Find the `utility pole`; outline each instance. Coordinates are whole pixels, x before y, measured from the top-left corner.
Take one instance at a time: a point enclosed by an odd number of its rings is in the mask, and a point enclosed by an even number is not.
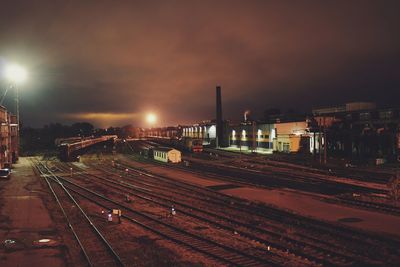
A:
[[[326,120],[324,115],[323,119],[324,129],[324,163],[326,166],[327,162],[327,136],[326,132],[327,134],[326,127]]]
[[[19,157],[20,147],[20,122],[19,105],[19,89],[17,83],[17,82],[14,83],[16,94],[15,102],[16,104],[16,117],[17,129],[16,146],[16,159],[17,161]]]
[[[253,152],[256,152],[256,137],[255,133],[256,125],[254,120],[252,123],[252,133],[253,131],[252,135],[253,139],[253,145],[252,143],[253,147]]]
[[[315,122],[313,122],[313,128],[312,126],[313,130],[313,158],[315,162],[316,159],[316,133]]]
[[[242,163],[242,144],[241,146],[242,142],[242,134],[238,135],[240,136],[239,143],[239,151],[240,149],[239,154],[239,167],[241,167]]]
[[[216,90],[216,148],[219,148],[220,146],[223,142],[223,128],[222,109],[221,91],[221,87],[217,85]]]
[[[322,133],[321,122],[321,118],[319,118],[319,133],[318,135],[319,139],[318,137],[319,142],[318,146],[319,160],[320,165],[322,162],[322,155],[321,151],[322,145],[322,138],[321,131]]]

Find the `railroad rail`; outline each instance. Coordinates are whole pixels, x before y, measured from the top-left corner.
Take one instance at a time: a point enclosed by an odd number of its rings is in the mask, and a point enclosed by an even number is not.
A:
[[[279,233],[276,233],[272,230],[261,229],[251,224],[245,223],[230,217],[222,215],[208,209],[202,209],[185,203],[176,199],[172,202],[171,198],[162,193],[163,188],[158,186],[158,191],[143,187],[157,188],[156,186],[146,183],[141,186],[134,185],[120,180],[117,174],[109,172],[105,172],[109,178],[105,178],[99,175],[91,174],[92,178],[91,183],[104,184],[107,189],[113,188],[116,194],[121,196],[129,195],[132,197],[139,198],[169,209],[172,203],[179,209],[179,213],[217,227],[217,228],[226,230],[230,233],[234,232],[240,236],[248,238],[249,240],[256,241],[266,246],[265,247],[273,255],[275,250],[280,252],[276,255],[280,257],[289,253],[303,261],[306,259],[311,262],[328,265],[329,261],[322,259],[321,251],[325,250],[295,239],[291,239]],[[319,256],[315,257],[310,254],[305,254],[299,248],[307,247],[310,250],[314,250],[314,254]],[[325,255],[330,255],[331,259],[335,257],[335,250],[325,251]],[[350,260],[349,256],[344,260]],[[340,260],[342,263],[344,255]],[[109,177],[115,176],[113,179]],[[87,178],[86,174],[84,177]]]
[[[261,234],[269,234],[269,243],[273,247],[279,249],[289,248],[290,252],[296,255],[310,259],[312,261],[321,263],[321,259],[325,258],[323,265],[345,265],[344,262],[364,262],[364,266],[368,260],[362,257],[372,256],[367,254],[363,256],[357,257],[357,254],[363,255],[363,250],[371,246],[376,247],[375,240],[372,242],[366,242],[365,233],[342,227],[312,220],[266,207],[259,207],[241,203],[232,198],[214,191],[202,188],[202,194],[207,194],[207,202],[216,206],[224,204],[223,209],[232,209],[232,205],[243,212],[247,212],[250,217],[249,210],[261,217],[267,220],[275,219],[275,221],[284,223],[284,225],[291,225],[298,226],[307,230],[308,234],[304,235],[300,235],[303,241],[293,238],[287,239],[286,235],[278,234],[283,241],[279,243],[271,242],[271,238],[278,237],[273,235],[273,231],[282,232],[282,228],[275,228],[271,231],[265,231]],[[206,220],[204,214],[214,217],[213,221],[230,220],[232,225],[229,225],[220,223],[220,228],[222,226],[229,230],[235,229],[242,235],[251,238],[257,233],[261,238],[260,232],[256,233],[257,225],[246,225],[231,217],[227,218],[218,214],[203,211],[198,217],[203,217],[202,220]],[[146,181],[141,186],[135,185],[130,189],[141,190],[148,194],[147,199],[154,199],[158,196],[159,202],[170,203],[168,197],[161,198],[162,194],[161,190],[156,191],[153,185],[152,189],[146,189],[144,186],[148,187],[150,182]],[[155,179],[168,179],[168,178],[144,172],[140,170],[136,170],[143,177]],[[193,197],[198,194],[199,189],[191,185],[185,185],[188,194]],[[174,201],[183,212],[185,208],[189,210],[191,206],[186,207],[181,203],[177,203],[177,196],[182,195],[182,191],[174,193]],[[336,236],[339,236],[339,244],[349,246],[348,251],[356,251],[351,253],[345,252],[340,252],[340,245],[335,245]],[[183,183],[173,183],[173,187],[162,187],[168,191],[175,191],[171,188],[181,188]],[[327,231],[332,241],[319,240]],[[307,254],[302,254],[301,250],[296,249],[296,245],[298,248],[304,246],[307,250]],[[260,242],[266,243],[265,239],[259,238],[253,239]],[[132,181],[138,182],[140,176],[136,176]],[[130,168],[129,173],[135,172],[134,168]],[[247,229],[252,227],[255,228],[252,232]],[[125,164],[121,169],[122,173],[126,166]],[[212,210],[208,205],[207,210]],[[106,176],[112,176],[109,172]],[[383,244],[388,240],[382,240]],[[124,181],[125,186],[129,185]],[[246,218],[246,214],[241,215]],[[231,204],[233,199],[234,205]],[[347,241],[350,245],[346,245]]]
[[[236,184],[240,186],[249,186],[262,187],[269,188],[267,184],[263,183],[252,182],[249,180],[238,179],[234,177],[227,176],[223,174],[219,175],[208,171],[201,171],[197,169],[185,167],[180,165],[167,164],[152,160],[146,159],[141,159],[141,161],[149,163],[154,165],[158,165],[166,168],[179,170],[195,174],[200,174],[204,177],[217,179],[226,181],[232,184]],[[343,204],[349,206],[380,212],[389,214],[394,215],[400,215],[400,208],[393,205],[389,205],[384,203],[374,202],[370,202],[362,200],[353,200],[349,198],[344,199],[341,193],[337,195],[332,197],[332,196],[322,199],[325,201],[331,203]],[[367,189],[363,191],[367,192]]]
[[[356,169],[351,165],[348,167],[335,165],[331,166],[320,165],[312,166],[299,163],[294,163],[287,159],[283,159],[269,158],[268,156],[245,154],[241,154],[242,157],[249,162],[259,163],[268,165],[272,166],[288,168],[299,171],[306,171],[310,173],[321,174],[326,174],[346,177],[355,180],[379,183],[386,184],[393,175],[397,170],[396,168],[385,168],[385,170]],[[229,151],[217,149],[208,148],[204,151],[218,154],[225,157],[232,158],[238,158],[238,152]]]
[[[84,210],[59,178],[55,175],[43,164],[39,162],[33,162],[34,165],[39,173],[45,180],[57,203],[60,208],[65,219],[73,235],[79,246],[86,261],[89,266],[125,266],[122,260],[111,245],[96,226]]]
[[[231,206],[232,197],[201,187],[201,190],[208,192],[207,201],[211,204],[219,205],[224,204],[224,210],[231,209],[234,205],[235,209],[239,208],[242,212],[246,212],[249,214],[241,216],[250,216],[255,213],[266,220],[271,220],[272,218],[276,221],[289,226],[299,226],[314,234],[315,239],[320,239],[326,233],[330,233],[329,236],[335,240],[337,236],[346,241],[341,244],[346,243],[355,245],[355,241],[363,245],[364,249],[359,250],[358,247],[356,254],[363,255],[363,251],[368,249],[370,247],[375,247],[378,240],[384,244],[389,242],[392,246],[391,247],[395,248],[400,245],[400,242],[396,241],[391,243],[392,240],[384,238],[378,235],[371,234],[348,227],[336,224],[328,223],[312,219],[295,214],[290,213],[271,207],[263,205],[254,205],[238,200]],[[160,175],[154,174],[139,170],[143,177],[147,173],[147,177],[167,179],[171,180],[170,178]],[[186,184],[189,193],[193,196],[199,189],[199,187]],[[375,238],[375,242],[368,242],[365,236],[372,236]],[[182,182],[173,182],[173,187],[177,188],[182,185]],[[329,241],[328,246],[335,247],[334,242]],[[179,192],[174,195],[181,195],[183,192]],[[174,189],[170,188],[167,190],[170,191]],[[219,199],[221,201],[215,201],[215,199]],[[136,181],[137,177],[133,180]],[[341,249],[337,247],[336,249]]]
[[[360,207],[364,209],[378,211],[389,214],[393,215],[400,216],[400,208],[399,206],[395,206],[383,203],[368,201],[347,196],[339,196],[335,198],[335,202],[338,202],[347,205]]]
[[[121,209],[123,218],[140,226],[169,240],[203,254],[224,264],[231,266],[281,266],[280,262],[278,262],[268,253],[263,253],[263,255],[253,255],[235,248],[201,236],[187,231],[175,226],[171,223],[158,219],[133,209],[120,202],[107,197],[65,178],[58,176],[58,177],[68,189],[77,194],[102,207],[109,209],[112,207]]]

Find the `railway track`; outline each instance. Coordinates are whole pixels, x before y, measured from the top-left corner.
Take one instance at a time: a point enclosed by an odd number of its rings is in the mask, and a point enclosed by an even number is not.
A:
[[[331,176],[336,174],[334,173],[329,173],[325,170],[315,169],[302,166],[298,166],[288,163],[287,164],[270,160],[262,159],[258,156],[248,156],[247,161],[251,163],[271,165],[278,167],[273,170],[278,174],[291,176],[292,174],[285,169],[292,168],[297,171],[296,176],[293,180],[300,178],[306,181],[305,175],[314,175],[314,180],[318,181],[319,180],[324,181],[323,175]],[[400,207],[380,202],[375,202],[341,196],[343,195],[341,193],[333,198],[326,199],[327,202],[332,203],[343,204],[363,209],[376,211],[393,215],[398,216],[400,215]],[[370,190],[357,186],[353,188],[355,192],[368,193],[375,193],[386,194],[387,190]],[[385,184],[389,178],[384,179],[378,178],[373,179],[369,177],[365,179],[356,176],[355,180],[366,181]],[[234,154],[234,152],[227,152],[223,151],[222,154]],[[216,153],[220,150],[210,149],[208,150]],[[368,173],[371,175],[377,173]],[[346,176],[349,176],[347,171]],[[389,174],[383,173],[387,176]],[[349,189],[351,187],[345,186]],[[350,177],[354,177],[351,174]]]
[[[359,185],[343,183],[314,176],[300,173],[296,171],[284,171],[275,169],[253,170],[249,168],[241,168],[231,165],[212,164],[207,162],[196,161],[191,164],[192,168],[196,169],[203,172],[212,172],[212,173],[238,180],[251,180],[252,183],[270,187],[285,188],[292,188],[298,190],[306,191],[328,195],[333,195],[356,192],[359,193],[367,193],[384,194],[388,191],[386,190],[371,188]]]
[[[45,165],[38,162],[33,162],[34,165],[39,173],[45,180],[57,203],[60,208],[68,226],[70,229],[86,261],[89,266],[125,266],[122,260],[111,245],[96,226],[84,210],[59,178],[51,173],[51,172]]]
[[[276,208],[263,205],[255,205],[247,203],[240,205],[240,200],[234,204],[236,208],[241,207],[242,210],[250,210],[254,213],[267,220],[273,220],[284,223],[288,225],[297,225],[302,227],[312,233],[316,238],[324,236],[324,233],[328,233],[333,242],[337,239],[342,240],[342,244],[346,244],[347,248],[351,244],[360,243],[365,245],[364,248],[366,252],[372,247],[388,246],[392,248],[396,248],[400,246],[400,242],[396,239],[393,240],[376,234],[368,233],[338,224],[326,223],[322,221],[318,221],[295,214],[289,213]],[[221,203],[229,203],[232,199],[232,198],[214,191],[202,187],[201,190],[206,191],[212,195],[208,197],[209,201],[217,199],[221,199]],[[198,186],[186,185],[191,193],[196,192]],[[143,170],[138,170],[143,174],[147,173],[152,176],[156,175]],[[395,249],[391,251],[397,255],[400,252]],[[162,176],[162,178],[171,180],[170,178]],[[363,250],[359,251],[360,255],[363,255]],[[174,183],[175,188],[180,185]],[[370,236],[373,239],[367,238],[364,236]],[[180,181],[179,184],[183,184]]]
[[[353,201],[349,198],[343,199],[342,194],[338,194],[337,196],[331,197],[326,198],[325,201],[330,203],[345,204],[345,205],[373,211],[385,213],[398,216],[400,213],[400,207],[378,202],[370,202],[361,200],[357,200]],[[195,174],[199,174],[203,176],[203,177],[214,178],[218,180],[223,180],[241,186],[245,186],[264,187],[269,188],[268,186],[263,184],[249,181],[235,179],[234,177],[226,177],[222,174],[223,175],[217,175],[208,171],[202,171],[190,168],[177,165],[172,165],[149,160],[141,160],[150,164],[162,166],[162,167],[171,169],[175,169]],[[250,171],[249,169],[245,171]],[[292,179],[297,179],[296,177]]]
[[[250,183],[257,186],[266,186],[272,188],[277,188],[286,187],[316,193],[320,193],[328,195],[335,195],[349,193],[368,193],[383,194],[387,193],[386,187],[378,188],[373,188],[357,183],[351,183],[345,182],[335,179],[328,179],[326,178],[335,174],[328,172],[301,166],[297,166],[293,164],[288,164],[291,166],[284,166],[280,163],[263,160],[260,162],[259,158],[251,155],[243,155],[241,162],[243,166],[238,166],[239,163],[234,161],[226,163],[222,162],[205,160],[203,156],[199,161],[195,157],[185,158],[192,164],[190,169],[210,175],[218,175],[219,179],[223,179],[240,183]],[[237,159],[237,153],[212,149],[206,149],[205,151],[221,155],[232,160]],[[261,170],[253,170],[251,162],[264,165]],[[248,160],[248,166],[244,165]]]
[[[363,233],[358,233],[358,239],[354,237],[354,231],[349,231],[349,236],[344,236],[341,228],[331,233],[330,237],[334,236],[340,233],[342,239],[338,246],[335,246],[335,240],[324,242],[319,238],[323,232],[334,230],[331,225],[322,229],[320,223],[316,226],[314,221],[301,224],[301,227],[308,229],[308,235],[313,232],[311,236],[304,235],[300,236],[308,242],[297,240],[294,238],[289,238],[281,232],[285,229],[273,228],[268,231],[260,229],[254,224],[246,224],[234,218],[235,215],[227,217],[221,216],[218,210],[210,215],[211,206],[205,206],[207,212],[202,211],[202,214],[197,216],[204,220],[205,214],[208,216],[210,221],[229,221],[230,224],[219,225],[219,227],[224,227],[229,230],[235,229],[242,235],[253,239],[264,244],[268,243],[276,249],[288,249],[297,256],[303,257],[324,265],[345,265],[351,263],[362,262],[367,266],[368,259],[362,256],[355,256],[359,253],[363,255],[362,249],[371,246],[371,243],[365,243],[365,238],[359,238]],[[232,210],[232,199],[224,195],[202,188],[206,193],[203,192],[199,195],[206,195],[207,202],[211,202],[213,206],[223,205],[222,210]],[[158,198],[161,203],[170,203],[171,196],[165,196],[160,189],[156,190],[154,186],[147,190],[147,198]],[[351,253],[347,252],[340,252],[343,243],[350,242],[363,242],[363,245],[358,245],[357,249]],[[193,216],[194,210],[192,206],[185,207],[184,203],[178,203],[175,196],[175,203],[181,212],[187,209]],[[199,189],[187,184],[186,192],[193,197],[198,194]],[[248,210],[254,211],[255,207],[244,205],[240,205],[240,202],[234,202],[235,209]],[[173,187],[177,188],[182,187],[182,184],[173,183],[170,189],[163,184],[161,188],[168,191],[173,191]],[[277,222],[284,221],[288,214],[275,214]],[[258,213],[263,213],[263,218],[271,220],[271,209],[266,213],[264,209]],[[297,218],[284,225],[297,225],[305,218]],[[137,183],[140,176],[136,176],[133,180],[137,184],[133,187],[137,192],[138,188]],[[239,217],[242,216],[247,217],[251,215],[248,212],[244,214],[235,214]],[[145,182],[139,186],[149,188],[149,182]],[[147,178],[155,178],[155,175],[147,174]],[[184,194],[180,191],[173,194],[176,196]],[[190,203],[189,197],[181,201]],[[146,174],[141,171],[139,171],[143,178]],[[280,242],[275,241],[278,236]],[[130,169],[130,173],[134,171],[134,169]],[[201,199],[195,199],[197,203]],[[108,172],[107,176],[113,175]],[[124,170],[126,166],[121,169]],[[309,229],[311,225],[311,232]]]
[[[203,254],[217,261],[230,266],[280,266],[281,264],[269,253],[265,251],[261,254],[254,255],[235,248],[195,234],[179,228],[173,225],[173,223],[164,221],[133,209],[123,203],[100,194],[62,177],[58,177],[70,190],[98,205],[107,209],[118,208],[122,210],[123,218],[138,225],[169,240]]]
[[[185,214],[185,215],[227,231],[231,233],[234,232],[239,235],[264,245],[270,251],[278,251],[281,257],[289,252],[295,257],[299,257],[300,261],[307,259],[307,261],[328,266],[335,262],[336,265],[351,261],[351,257],[338,254],[333,249],[328,250],[308,244],[297,239],[290,238],[282,234],[281,228],[277,234],[274,228],[267,230],[259,228],[253,224],[246,223],[232,216],[223,215],[217,211],[213,211],[209,206],[204,208],[198,208],[188,203],[202,201],[198,198],[190,201],[190,196],[186,194],[186,199],[178,200],[175,196],[174,201],[171,201],[171,197],[162,193],[165,188],[155,186],[145,183],[140,186],[130,184],[126,182],[120,181],[119,176],[109,172],[107,172],[107,179],[97,175],[93,175],[97,180],[97,184],[101,180],[107,188],[113,187],[118,193],[128,194],[133,197],[142,199],[164,207],[169,208],[172,202],[180,214]],[[117,177],[111,181],[110,179],[113,175]],[[303,252],[303,249],[309,250],[307,254]],[[329,254],[329,260],[323,258]],[[142,186],[148,187],[153,189],[147,189]],[[178,194],[182,197],[182,192]]]
[[[347,167],[335,165],[323,166],[317,165],[319,166],[310,167],[309,165],[294,163],[287,159],[282,159],[268,158],[267,156],[251,155],[246,155],[242,156],[249,162],[264,164],[271,166],[287,168],[299,171],[306,171],[310,173],[320,174],[324,175],[325,174],[340,176],[356,180],[368,182],[373,182],[377,183],[386,184],[392,176],[397,170],[397,168],[385,168],[384,170],[358,169],[351,167]],[[215,149],[207,148],[205,151],[218,154],[225,157],[232,158],[238,158],[238,152],[227,151],[223,151],[219,149]]]
[[[346,205],[352,206],[356,206],[369,210],[378,210],[378,211],[393,215],[400,216],[400,207],[395,207],[397,206],[390,205],[383,203],[368,201],[349,197],[341,196],[340,196],[335,199],[336,201]]]

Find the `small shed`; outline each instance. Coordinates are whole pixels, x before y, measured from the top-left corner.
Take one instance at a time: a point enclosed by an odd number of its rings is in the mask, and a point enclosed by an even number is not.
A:
[[[159,161],[166,162],[178,163],[181,162],[181,152],[178,150],[171,148],[163,147],[153,148],[153,155],[154,159]]]

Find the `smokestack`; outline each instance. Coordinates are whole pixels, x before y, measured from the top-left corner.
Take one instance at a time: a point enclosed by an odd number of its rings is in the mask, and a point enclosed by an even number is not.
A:
[[[223,129],[222,110],[221,91],[221,87],[217,85],[216,90],[216,133],[217,137],[216,141],[216,145],[218,148],[221,142],[222,144],[223,136]]]
[[[249,120],[250,110],[246,110],[244,113],[244,122],[247,122],[248,118]]]

